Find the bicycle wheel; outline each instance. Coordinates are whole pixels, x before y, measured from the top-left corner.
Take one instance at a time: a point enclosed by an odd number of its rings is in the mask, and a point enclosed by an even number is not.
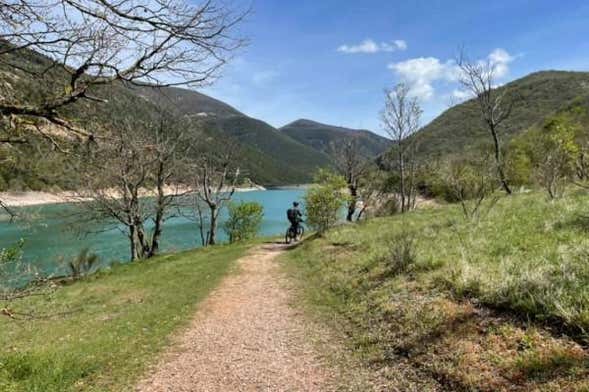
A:
[[[292,232],[291,228],[288,228],[285,235],[285,243],[289,245],[292,239],[291,232]]]
[[[304,228],[303,226],[299,226],[297,232],[298,230],[297,236],[300,241],[303,237],[304,233]]]

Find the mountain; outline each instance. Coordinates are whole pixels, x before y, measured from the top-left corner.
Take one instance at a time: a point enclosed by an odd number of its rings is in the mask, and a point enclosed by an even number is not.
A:
[[[358,145],[361,154],[367,157],[372,158],[381,154],[389,148],[391,144],[390,140],[366,130],[359,130],[323,124],[307,119],[300,119],[280,128],[280,131],[301,143],[311,147],[317,151],[329,155],[333,158],[338,151],[337,147],[342,144],[351,140],[355,140]]]
[[[314,173],[318,168],[333,165],[330,157],[291,138],[263,121],[249,117],[226,103],[192,90],[177,88],[160,88],[129,86],[116,83],[111,85],[93,88],[92,95],[107,99],[105,103],[82,101],[69,106],[63,111],[65,116],[81,127],[89,126],[100,128],[114,117],[124,117],[151,118],[158,112],[157,108],[161,107],[180,116],[187,116],[195,119],[195,139],[206,141],[203,148],[214,149],[230,143],[237,145],[236,158],[244,175],[259,184],[268,186],[307,183],[311,181]],[[56,88],[67,87],[67,75],[58,67],[53,67],[50,59],[32,51],[9,52],[11,62],[42,70],[50,69],[51,74],[41,83],[30,74],[5,63],[0,63],[0,100],[6,95],[16,97],[19,101],[32,103],[41,102]],[[13,167],[0,168],[0,190],[10,189],[21,190],[29,189],[68,188],[75,187],[75,174],[66,167],[74,168],[74,163],[42,172],[32,165],[19,165],[18,173]],[[44,154],[30,155],[28,151],[24,156],[25,161],[46,162]],[[0,158],[12,152],[6,148],[0,148]],[[42,145],[43,140],[38,140],[35,146]]]
[[[246,172],[250,172],[253,180],[264,185],[278,185],[310,182],[314,173],[318,168],[333,165],[329,156],[306,145],[292,138],[261,120],[249,117],[223,102],[194,91],[176,88],[164,88],[160,89],[140,88],[137,94],[171,110],[177,110],[180,114],[199,118],[207,124],[207,129],[210,135],[217,138],[221,136],[238,141],[243,149],[244,157],[243,162]]]
[[[575,101],[589,97],[589,72],[543,71],[530,74],[520,79],[515,80],[499,88],[506,91],[514,100],[514,105],[510,116],[505,122],[501,132],[504,137],[504,143],[514,136],[526,130],[535,124],[541,122],[547,117],[569,106]],[[476,100],[472,99],[447,110],[415,134],[419,139],[420,154],[428,156],[442,156],[462,153],[467,149],[489,143],[489,135],[480,118],[480,114]]]

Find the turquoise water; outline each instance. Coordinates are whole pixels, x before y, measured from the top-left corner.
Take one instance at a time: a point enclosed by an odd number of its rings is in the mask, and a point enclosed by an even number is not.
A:
[[[127,261],[129,257],[129,247],[127,239],[118,228],[111,228],[107,231],[81,236],[72,229],[69,216],[76,211],[76,206],[71,204],[56,204],[24,209],[35,217],[26,226],[4,222],[0,223],[0,248],[11,246],[21,238],[25,238],[24,253],[25,261],[34,265],[41,273],[59,275],[65,271],[65,263],[86,248],[100,256],[102,266],[108,265],[115,261]],[[283,234],[287,227],[286,212],[293,200],[300,200],[304,191],[300,188],[237,193],[233,196],[235,201],[255,201],[264,205],[264,217],[260,235],[266,236]],[[196,223],[185,218],[179,217],[170,219],[165,223],[161,246],[163,252],[179,251],[199,247],[201,243]],[[226,241],[226,234],[219,228],[218,237],[220,241]]]

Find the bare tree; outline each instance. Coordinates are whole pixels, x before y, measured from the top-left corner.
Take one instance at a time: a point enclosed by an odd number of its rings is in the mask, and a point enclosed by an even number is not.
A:
[[[367,159],[361,155],[357,139],[350,139],[332,147],[335,153],[337,167],[340,172],[345,178],[350,197],[348,202],[346,218],[349,222],[353,221],[354,216],[356,212],[359,199],[359,190],[362,178],[368,167]]]
[[[0,117],[11,117],[13,123],[25,119],[44,119],[79,136],[92,137],[90,131],[79,128],[63,115],[64,108],[78,101],[105,101],[94,94],[92,87],[120,82],[138,85],[154,85],[159,86],[182,85],[198,86],[211,81],[236,48],[243,44],[243,40],[233,37],[235,27],[242,19],[245,13],[235,13],[223,6],[221,1],[207,0],[197,5],[185,0],[120,0],[10,0],[0,2],[0,64],[9,65],[9,70],[31,74],[36,80],[49,79],[53,87],[34,102],[8,96],[0,97]],[[30,50],[42,54],[49,60],[44,64],[34,61],[26,61],[26,56],[15,56],[20,53],[30,54]]]
[[[222,210],[231,200],[235,192],[240,176],[240,172],[239,168],[233,166],[235,146],[229,145],[226,150],[217,154],[207,153],[202,156],[193,169],[194,175],[191,182],[193,195],[191,205],[193,210],[193,214],[197,217],[200,230],[200,235],[204,246],[217,244],[216,236],[219,216]],[[208,226],[208,230],[204,231],[206,226]]]
[[[391,152],[393,156],[393,168],[398,176],[399,186],[398,193],[400,201],[401,212],[406,212],[415,206],[415,160],[416,138],[412,137],[419,127],[420,118],[422,111],[416,98],[410,96],[410,90],[407,85],[400,83],[390,90],[385,90],[385,107],[381,114],[382,123],[385,131],[393,141]]]
[[[371,209],[375,208],[378,203],[383,200],[384,193],[385,189],[383,175],[383,171],[368,167],[367,168],[363,176],[363,185],[359,188],[360,209],[356,218],[358,221],[365,217],[370,210]]]
[[[507,194],[511,194],[512,192],[505,174],[505,163],[503,157],[501,146],[500,128],[509,117],[512,111],[514,102],[508,94],[507,89],[497,89],[495,85],[496,81],[497,64],[490,59],[483,61],[470,61],[461,53],[457,62],[460,69],[459,80],[463,87],[474,96],[479,107],[482,119],[493,141],[495,163],[498,176],[502,187]]]
[[[105,144],[96,150],[83,166],[83,179],[85,188],[77,193],[81,202],[79,206],[84,211],[80,223],[83,231],[88,232],[98,224],[101,231],[120,226],[129,240],[131,260],[150,258],[158,253],[164,223],[175,209],[177,201],[186,193],[177,178],[179,165],[190,144],[186,143],[184,137],[189,123],[179,122],[162,114],[158,121],[142,123],[123,120],[117,122],[109,144]],[[145,227],[148,222],[153,222],[153,229],[149,232]],[[105,221],[111,221],[111,225],[104,226]]]

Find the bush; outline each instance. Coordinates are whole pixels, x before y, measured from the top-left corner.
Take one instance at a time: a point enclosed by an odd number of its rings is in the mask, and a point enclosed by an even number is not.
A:
[[[387,276],[394,276],[408,272],[415,263],[416,259],[415,250],[415,240],[409,233],[403,233],[394,237],[389,243],[389,252],[385,258],[385,268]]]
[[[250,239],[256,236],[260,229],[263,217],[263,206],[256,202],[243,202],[239,203],[233,203],[229,205],[229,219],[224,223],[223,228],[229,237],[230,243]]]
[[[440,179],[455,201],[459,202],[462,208],[463,215],[468,219],[476,219],[480,217],[482,211],[483,201],[488,197],[493,194],[497,187],[497,181],[493,166],[490,162],[491,160],[488,155],[474,158],[463,158],[451,160],[442,168]]]
[[[69,263],[69,266],[72,278],[77,279],[90,273],[94,265],[98,263],[99,259],[98,255],[89,252],[89,248],[84,248],[79,254],[76,258]]]
[[[317,231],[320,235],[336,224],[338,220],[338,213],[349,199],[349,197],[345,191],[346,182],[343,177],[324,170],[320,170],[315,178],[316,185],[309,188],[304,197],[306,207],[307,221],[310,227]]]
[[[533,177],[536,183],[546,190],[551,199],[561,197],[567,183],[575,177],[581,149],[577,141],[581,127],[568,115],[562,114],[548,119],[543,126],[533,128],[513,140],[510,147],[510,163],[512,167],[510,175],[520,182],[523,182],[522,178]]]
[[[9,247],[0,249],[0,296],[5,295],[15,290],[25,282],[32,280],[36,274],[34,268],[23,260],[23,248],[25,243],[23,239],[21,239],[17,242]]]

